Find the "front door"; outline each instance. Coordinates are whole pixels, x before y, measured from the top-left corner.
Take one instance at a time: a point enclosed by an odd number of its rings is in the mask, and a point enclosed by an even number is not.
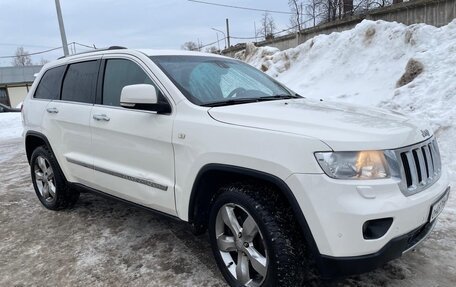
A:
[[[166,115],[148,111],[120,108],[120,97],[121,91],[124,86],[136,84],[148,84],[155,85],[160,100],[166,100],[163,94],[148,74],[145,66],[140,61],[133,57],[124,56],[124,58],[109,56],[102,62],[102,79],[99,103],[93,107],[91,118],[93,163],[94,167],[94,180],[95,188],[115,196],[170,214],[176,215],[174,196],[174,155],[171,141],[174,114]]]

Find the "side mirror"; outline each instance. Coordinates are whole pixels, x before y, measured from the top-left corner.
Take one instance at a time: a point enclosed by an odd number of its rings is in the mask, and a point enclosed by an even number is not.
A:
[[[158,100],[156,88],[154,86],[147,84],[136,84],[123,87],[120,98],[120,105],[125,108],[155,111],[158,113],[170,113],[171,109],[168,103],[158,103]]]

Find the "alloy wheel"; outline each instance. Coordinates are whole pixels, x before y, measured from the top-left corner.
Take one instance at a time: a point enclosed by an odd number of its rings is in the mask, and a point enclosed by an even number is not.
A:
[[[41,156],[37,156],[34,166],[35,182],[40,194],[46,202],[52,202],[56,197],[56,184],[53,170],[48,160]]]
[[[223,261],[228,270],[237,281],[245,286],[261,286],[267,274],[268,264],[268,258],[265,241],[259,229],[258,225],[250,214],[243,208],[237,204],[229,203],[222,206],[219,210],[216,219],[216,226],[215,226],[217,245]]]

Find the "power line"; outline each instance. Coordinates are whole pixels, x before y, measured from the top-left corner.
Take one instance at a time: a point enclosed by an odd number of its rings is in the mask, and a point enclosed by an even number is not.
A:
[[[200,49],[216,44],[220,42],[221,41],[223,41],[227,38],[221,38],[223,39],[220,39],[217,41],[203,45],[198,47]]]
[[[218,6],[222,7],[238,9],[254,11],[266,12],[270,13],[283,14],[289,15],[293,15],[296,13],[291,12],[281,11],[265,9],[254,8],[248,7],[244,7],[231,5],[216,3],[203,1],[197,0],[188,0],[186,1],[204,4],[209,5]]]
[[[302,22],[298,25],[293,26],[289,28],[284,29],[273,33],[271,35],[275,36],[284,32],[286,32],[295,29],[299,26],[311,21],[313,19],[310,19],[303,22]],[[245,37],[229,36],[234,39],[245,40],[255,39],[258,37]]]
[[[92,46],[83,44],[76,42],[71,42],[73,43],[80,46],[92,49],[96,49],[95,45]]]
[[[27,53],[19,56],[30,56],[42,54],[47,53],[52,51],[57,50],[62,48],[62,46],[58,47],[57,47],[41,51],[32,53]],[[75,42],[72,42],[67,45],[69,46],[75,44],[80,46],[92,49],[97,49],[92,46],[87,45]],[[0,59],[13,58],[17,58],[18,56],[16,55],[12,56],[0,56]]]
[[[26,47],[42,48],[49,49],[54,47],[48,46],[39,45],[27,44],[23,44],[7,43],[0,43],[0,46],[14,46],[19,47],[21,46],[25,48]]]
[[[45,53],[60,49],[63,47],[61,46],[59,47],[58,47],[46,50],[33,53],[29,53],[22,55],[19,56],[31,56]],[[0,58],[15,58],[18,56],[14,55],[16,56],[0,56]]]

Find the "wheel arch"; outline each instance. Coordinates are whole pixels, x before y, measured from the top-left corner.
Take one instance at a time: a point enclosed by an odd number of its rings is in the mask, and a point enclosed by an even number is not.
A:
[[[42,146],[46,146],[54,156],[55,158],[55,155],[49,142],[47,138],[44,134],[34,131],[27,131],[27,132],[25,136],[25,146],[27,159],[30,164],[30,162],[31,156],[33,152],[37,147]]]
[[[293,214],[298,222],[306,242],[307,247],[312,255],[317,261],[320,256],[316,243],[303,213],[294,195],[288,186],[283,180],[276,176],[268,173],[243,167],[221,164],[208,164],[201,168],[196,177],[193,185],[189,203],[189,221],[192,225],[196,233],[203,233],[206,229],[209,210],[212,202],[216,196],[217,187],[223,184],[231,182],[234,180],[252,180],[260,181],[267,184],[273,185],[291,207]]]

